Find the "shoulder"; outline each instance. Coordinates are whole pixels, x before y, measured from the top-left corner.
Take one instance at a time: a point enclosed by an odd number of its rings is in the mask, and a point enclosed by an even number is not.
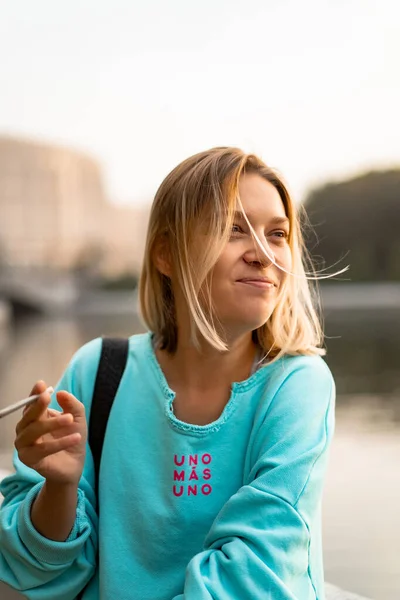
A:
[[[263,367],[264,375],[264,381],[263,392],[260,398],[259,410],[264,418],[273,414],[284,421],[288,418],[294,419],[299,418],[306,419],[316,415],[323,416],[333,412],[335,401],[335,383],[331,371],[325,361],[320,356],[303,356],[286,356],[279,360]]]
[[[335,423],[335,385],[330,369],[322,358],[317,356],[288,356],[264,367],[265,375],[263,391],[259,396],[253,429],[254,448],[260,453],[271,448],[280,449],[285,458],[296,460],[300,455],[306,457],[311,447],[322,453],[328,447],[333,436]]]
[[[303,384],[307,386],[314,383],[330,387],[334,386],[334,380],[330,368],[322,357],[314,355],[314,356],[299,355],[297,356],[286,356],[277,362],[274,372],[274,378],[282,385],[288,383],[295,378],[297,384]]]
[[[104,337],[98,337],[91,340],[80,347],[72,356],[70,363],[75,369],[78,368],[98,367],[102,350]],[[149,343],[149,333],[142,334],[136,334],[124,339],[128,341],[129,354],[140,352],[147,348]]]
[[[62,389],[70,392],[83,402],[87,411],[90,411],[93,393],[103,347],[103,337],[98,337],[89,341],[78,348],[71,358],[61,378],[56,387],[56,392]],[[133,335],[127,338],[129,346],[128,361],[138,356],[142,355],[149,342],[149,334],[141,334],[139,335]]]
[[[152,341],[152,334],[149,332],[145,332],[147,333],[135,334],[129,337],[129,349],[130,353],[136,353],[140,354],[146,352],[147,352],[151,349]]]
[[[290,385],[294,382],[296,386],[308,388],[313,385],[324,386],[328,388],[334,387],[334,380],[330,369],[324,359],[319,356],[308,356],[304,355],[290,356],[286,355],[274,363],[268,364],[262,368],[268,387],[273,387],[277,389]]]
[[[93,387],[97,372],[101,353],[102,343],[102,338],[99,337],[86,343],[77,349],[72,356],[55,388],[55,392],[63,390],[67,391],[71,393],[87,406],[90,402],[93,391]],[[57,408],[55,396],[53,402]]]
[[[89,363],[96,361],[98,362],[100,357],[102,345],[102,337],[98,337],[87,342],[76,350],[71,359],[70,364],[75,367],[85,363],[85,367]]]

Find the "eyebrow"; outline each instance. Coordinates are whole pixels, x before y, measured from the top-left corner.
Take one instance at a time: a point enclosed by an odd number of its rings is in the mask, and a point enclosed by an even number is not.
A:
[[[268,223],[275,225],[290,225],[290,220],[286,217],[281,217],[277,216],[270,219]],[[244,221],[245,219],[243,213],[240,211],[235,211],[234,216],[235,220],[240,220]],[[250,213],[246,213],[247,217],[250,222],[252,219],[252,214]]]

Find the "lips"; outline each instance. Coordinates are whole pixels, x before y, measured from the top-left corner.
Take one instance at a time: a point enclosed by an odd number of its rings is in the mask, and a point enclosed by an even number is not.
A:
[[[268,283],[276,287],[276,285],[273,280],[267,277],[253,276],[251,277],[245,277],[238,280],[240,282],[246,283],[249,282],[254,282],[256,281],[261,282]]]
[[[256,287],[263,289],[272,289],[276,286],[273,281],[267,278],[263,277],[249,277],[247,278],[243,278],[239,280],[238,279],[238,283],[250,285]]]

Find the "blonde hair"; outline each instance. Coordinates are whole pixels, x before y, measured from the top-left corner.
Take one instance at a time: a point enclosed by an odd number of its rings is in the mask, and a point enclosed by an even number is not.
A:
[[[288,242],[291,250],[293,276],[289,275],[279,295],[276,307],[267,322],[253,332],[253,338],[270,359],[277,359],[286,354],[323,355],[323,332],[317,308],[318,296],[315,287],[312,292],[306,273],[306,265],[315,273],[301,234],[300,216],[281,177],[256,156],[231,147],[217,147],[190,157],[177,166],[163,181],[156,194],[150,215],[143,268],[139,287],[140,309],[145,323],[165,350],[175,352],[177,345],[177,324],[173,291],[170,279],[158,270],[154,261],[155,252],[160,245],[167,244],[169,257],[192,318],[192,336],[195,343],[199,332],[215,349],[226,351],[227,347],[216,328],[212,306],[209,276],[229,238],[239,195],[238,189],[240,177],[245,174],[258,174],[273,185],[280,195],[290,226]],[[198,234],[205,231],[209,234],[204,239],[200,253],[198,247]]]

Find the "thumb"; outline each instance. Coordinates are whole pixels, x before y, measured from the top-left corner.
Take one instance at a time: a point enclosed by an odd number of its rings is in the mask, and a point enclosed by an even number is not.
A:
[[[83,417],[85,412],[84,405],[72,394],[68,392],[63,390],[56,393],[58,403],[62,409],[64,413],[69,413],[76,417]]]

